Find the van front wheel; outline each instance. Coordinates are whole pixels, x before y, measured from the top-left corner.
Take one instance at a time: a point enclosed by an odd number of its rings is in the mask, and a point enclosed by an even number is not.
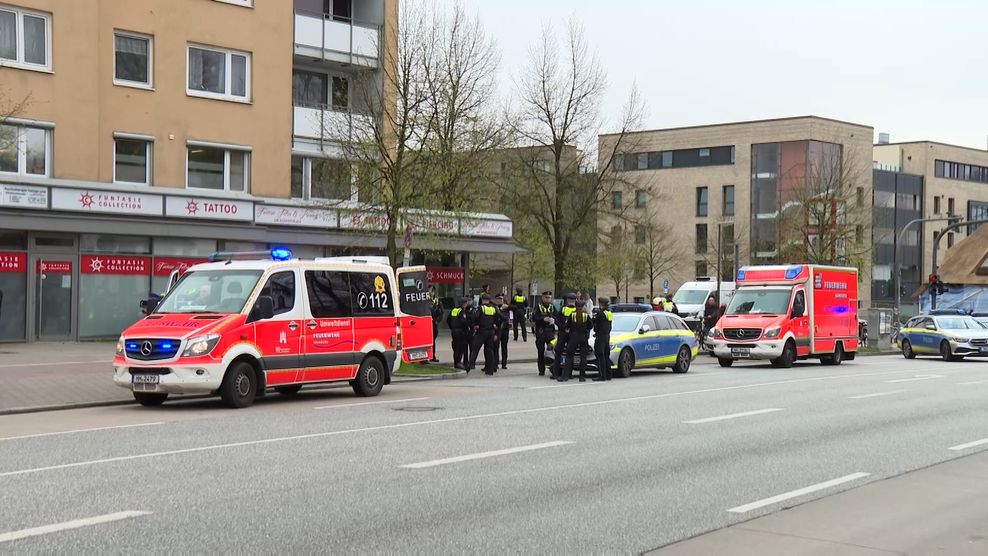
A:
[[[363,397],[372,397],[378,395],[382,389],[385,370],[382,362],[376,357],[371,356],[365,359],[361,365],[354,380],[350,383],[356,395]]]
[[[258,385],[257,375],[253,366],[249,362],[241,361],[233,364],[228,368],[220,388],[220,394],[223,401],[227,406],[235,409],[248,407],[253,403],[257,395]]]

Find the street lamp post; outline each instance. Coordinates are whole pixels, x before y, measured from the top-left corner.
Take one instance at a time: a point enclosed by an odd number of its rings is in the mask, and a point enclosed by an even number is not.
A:
[[[905,232],[911,227],[917,224],[922,223],[942,221],[948,221],[956,217],[949,215],[947,217],[925,218],[915,219],[910,221],[900,230],[894,249],[893,257],[894,261],[894,281],[895,301],[893,309],[893,324],[898,325],[901,306],[901,267],[899,255],[899,247],[902,243]],[[936,256],[936,252],[934,248],[934,261]]]

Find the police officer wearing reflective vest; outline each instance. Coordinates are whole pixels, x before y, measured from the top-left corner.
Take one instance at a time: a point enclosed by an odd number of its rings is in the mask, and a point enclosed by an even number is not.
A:
[[[541,300],[535,307],[533,312],[532,319],[534,326],[535,342],[537,353],[537,359],[539,376],[544,376],[546,368],[545,359],[545,352],[546,348],[550,343],[554,336],[555,308],[552,302],[552,291],[544,291],[541,295]],[[555,371],[550,373],[555,378]]]
[[[612,376],[610,357],[610,343],[609,338],[612,327],[613,317],[612,312],[608,309],[609,303],[608,299],[601,296],[598,300],[598,307],[594,309],[593,324],[595,339],[594,351],[599,373],[597,378],[593,379],[595,381],[604,381],[611,380]]]
[[[575,304],[576,300],[576,296],[572,293],[565,295],[565,303],[557,314],[555,318],[557,325],[556,342],[554,348],[554,358],[551,378],[558,380],[562,378],[562,372],[561,361],[566,351],[566,346],[568,339],[568,333],[567,320],[576,310]]]
[[[512,297],[510,306],[513,314],[513,337],[514,341],[518,341],[519,331],[519,327],[521,330],[523,341],[527,343],[527,329],[525,325],[525,316],[528,305],[528,301],[521,288],[516,288],[516,294]]]
[[[508,351],[508,342],[511,325],[511,319],[513,315],[513,311],[511,307],[505,300],[504,294],[496,294],[494,306],[498,311],[498,326],[495,335],[495,365],[497,359],[500,358],[501,365],[501,369],[507,369]]]
[[[471,337],[470,332],[470,316],[473,300],[471,296],[464,296],[461,300],[460,306],[453,308],[450,313],[447,319],[447,324],[451,332],[451,344],[453,355],[453,360],[454,368],[461,369],[468,369],[470,342]]]
[[[571,379],[576,355],[579,352],[580,362],[579,382],[586,382],[586,371],[589,347],[588,343],[589,333],[592,326],[591,317],[586,310],[586,302],[580,299],[575,301],[575,310],[569,313],[564,322],[567,337],[566,348],[566,361],[563,374],[557,381],[564,382]]]
[[[498,311],[491,303],[492,299],[488,293],[480,296],[481,306],[474,312],[471,324],[474,332],[474,336],[471,345],[470,361],[467,369],[474,369],[481,349],[484,354],[484,374],[493,375],[497,369],[495,346],[495,332],[499,323]]]

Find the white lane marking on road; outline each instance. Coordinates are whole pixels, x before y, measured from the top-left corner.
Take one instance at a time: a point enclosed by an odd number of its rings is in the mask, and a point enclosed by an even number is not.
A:
[[[557,384],[531,387],[527,387],[528,390],[547,389],[567,387],[578,386],[582,386],[599,385],[605,383],[600,381],[595,382],[591,381],[583,382],[584,383],[577,382],[573,384]]]
[[[0,534],[0,543],[10,542],[26,538],[86,527],[143,516],[150,515],[151,512],[141,511],[124,511],[115,513],[69,521],[60,523],[26,529]]]
[[[324,406],[319,406],[312,409],[316,410],[331,409],[351,407],[371,405],[388,404],[406,402],[427,400],[431,398],[428,397],[421,397],[417,398],[413,398],[392,400],[386,400],[370,402],[366,402]]]
[[[988,439],[979,440],[962,444],[948,448],[949,450],[954,451],[960,451],[975,447],[984,445],[988,444]]]
[[[767,409],[756,410],[738,413],[685,421],[682,423],[689,424],[701,424],[733,419],[770,413],[786,410],[783,408],[765,408]]]
[[[773,504],[815,492],[870,476],[870,473],[858,472],[841,477],[777,495],[744,505],[728,509],[727,511],[734,513],[745,513]]]
[[[897,379],[884,381],[887,383],[900,383],[918,381],[934,379],[943,378],[945,377],[943,375],[933,374],[927,374],[925,375],[916,375],[911,378]]]
[[[69,430],[25,435],[10,437],[0,437],[0,442],[13,440],[71,434],[110,430],[129,428],[151,426],[161,425],[165,422],[150,422],[148,423],[143,423],[112,426]]]
[[[972,385],[983,384],[988,383],[988,380],[977,380],[979,381],[974,381],[958,383],[958,385]]]
[[[475,460],[512,454],[537,450],[573,444],[573,441],[555,441],[551,442],[485,452],[466,455],[410,464],[400,465],[401,468],[416,469],[420,469],[455,463]]]
[[[907,390],[893,390],[895,391],[890,391],[873,393],[861,395],[853,396],[849,396],[848,399],[866,399],[887,396],[904,392]]]
[[[330,437],[339,435],[398,429],[410,427],[544,412],[666,398],[678,396],[747,389],[770,386],[849,378],[859,378],[900,373],[904,371],[884,371],[873,373],[860,373],[786,380],[677,392],[550,406],[483,414],[375,426],[369,427],[254,440],[124,456],[85,461],[4,472],[0,472],[0,478],[101,464],[199,452],[299,440]]]
[[[94,360],[92,361],[73,361],[63,362],[41,363],[18,364],[0,365],[0,368],[36,367],[43,366],[57,366],[81,364],[94,364],[99,363],[112,364],[112,360]]]

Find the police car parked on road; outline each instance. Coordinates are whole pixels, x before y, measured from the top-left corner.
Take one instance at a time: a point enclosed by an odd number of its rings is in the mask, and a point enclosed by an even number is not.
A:
[[[988,356],[988,328],[973,317],[957,313],[941,314],[934,313],[929,315],[921,315],[911,318],[900,331],[897,342],[905,358],[912,359],[919,355],[938,355],[947,361],[958,361],[967,356]]]

